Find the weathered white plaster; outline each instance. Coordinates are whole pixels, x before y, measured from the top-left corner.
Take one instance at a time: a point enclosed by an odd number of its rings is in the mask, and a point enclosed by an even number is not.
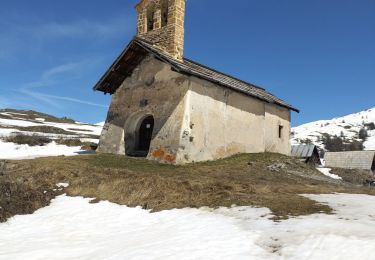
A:
[[[272,104],[265,103],[265,148],[266,152],[270,152],[279,153],[283,154],[290,155],[291,151],[290,141],[291,123],[290,124],[291,119],[290,110],[276,105]],[[279,138],[279,126],[282,126],[281,138]]]
[[[154,116],[155,124],[148,158],[163,162],[179,164],[194,162],[220,159],[239,153],[258,153],[267,151],[286,154],[290,153],[289,135],[290,131],[290,111],[277,105],[269,104],[263,101],[195,77],[181,74],[171,70],[170,66],[152,57],[148,57],[135,69],[131,77],[127,78],[113,96],[111,105],[99,145],[98,152],[124,154],[129,152],[137,145],[137,130],[142,119],[149,115]],[[280,139],[278,130],[280,125],[283,126],[283,133]]]

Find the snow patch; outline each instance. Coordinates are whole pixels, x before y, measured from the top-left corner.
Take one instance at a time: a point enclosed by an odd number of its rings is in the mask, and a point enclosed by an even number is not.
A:
[[[59,188],[65,188],[69,187],[69,183],[58,183],[55,185]]]
[[[33,159],[39,157],[55,156],[59,156],[63,155],[68,156],[78,155],[81,151],[81,147],[70,147],[63,145],[59,145],[54,142],[48,144],[43,146],[38,146],[20,145],[12,143],[4,142],[0,141],[0,159],[11,159],[15,160],[24,159]]]
[[[16,126],[22,127],[35,126],[40,126],[44,124],[38,123],[34,123],[29,121],[23,120],[8,119],[4,119],[0,118],[0,123],[1,125]]]
[[[211,209],[206,208],[173,210],[151,213],[140,208],[130,208],[107,202],[90,204],[88,198],[59,196],[48,207],[38,210],[33,215],[17,216],[0,225],[0,259],[208,259],[329,259],[359,259],[363,260],[372,259],[375,249],[375,197],[367,195],[339,194],[326,194],[324,195],[303,195],[309,198],[331,206],[335,211],[334,215],[318,214],[298,217],[279,222],[270,221],[270,211],[264,208],[242,207]]]
[[[6,128],[1,128],[1,125],[0,128],[0,137],[7,137],[11,135],[13,133],[18,132],[20,131],[16,129]]]
[[[94,125],[99,126],[103,127],[105,124],[105,122],[100,122]]]
[[[334,179],[338,180],[342,180],[342,177],[339,176],[335,174],[332,174],[331,171],[333,169],[329,168],[317,168],[318,172],[319,171],[326,176],[331,178]]]

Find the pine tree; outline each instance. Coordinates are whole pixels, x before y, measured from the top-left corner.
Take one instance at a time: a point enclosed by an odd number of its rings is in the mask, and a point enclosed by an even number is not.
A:
[[[361,128],[358,135],[360,137],[358,138],[364,141],[367,139],[368,135],[367,130],[365,128]]]

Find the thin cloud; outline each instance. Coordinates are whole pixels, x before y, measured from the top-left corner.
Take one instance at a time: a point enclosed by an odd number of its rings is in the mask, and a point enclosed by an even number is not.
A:
[[[57,100],[66,101],[85,105],[98,107],[103,108],[108,108],[108,106],[91,102],[88,101],[75,98],[53,95],[41,93],[28,90],[21,90],[20,92],[31,96],[48,104],[58,108],[59,108],[63,107],[54,100]]]
[[[54,22],[34,27],[29,31],[35,35],[39,35],[42,33],[50,37],[83,37],[87,38],[98,37],[113,37],[128,31],[129,27],[125,26],[129,23],[129,18],[123,17],[113,19],[99,23],[86,20],[81,20],[69,23],[56,23]]]
[[[62,23],[51,21],[43,21],[30,25],[27,24],[15,25],[12,32],[12,35],[16,35],[22,33],[40,39],[42,34],[44,40],[52,38],[65,37],[86,37],[84,38],[111,37],[118,36],[119,34],[128,33],[134,26],[134,22],[130,22],[130,17],[126,16],[120,16],[122,17],[117,17],[106,20],[101,20],[100,22],[87,20],[85,19]]]
[[[37,100],[47,104],[50,106],[60,109],[63,107],[58,103],[54,101],[50,98],[46,97],[41,93],[36,92],[28,89],[19,89],[18,92],[31,97]]]
[[[86,105],[99,107],[104,108],[108,108],[108,106],[91,102],[79,99],[69,97],[59,96],[44,94],[40,94],[47,98],[55,99],[60,100],[72,102]]]
[[[107,106],[80,99],[70,97],[62,96],[47,94],[34,90],[36,89],[46,87],[50,87],[58,83],[61,83],[60,78],[71,79],[75,74],[79,74],[82,68],[87,68],[88,64],[93,64],[92,60],[87,60],[74,63],[69,63],[60,65],[47,70],[43,72],[39,80],[29,83],[25,84],[20,88],[16,91],[23,94],[45,103],[51,106],[59,109],[64,107],[58,102],[56,100],[71,102],[90,106],[94,106],[103,108],[107,108]]]
[[[53,21],[39,21],[29,24],[17,24],[17,21],[3,27],[7,30],[0,30],[0,61],[5,61],[9,59],[17,59],[18,56],[25,55],[30,55],[42,52],[44,47],[56,41],[63,41],[67,43],[73,42],[77,40],[98,43],[107,41],[110,39],[131,33],[134,27],[134,23],[129,16],[124,15],[110,19],[98,21],[82,20],[60,23]]]
[[[68,74],[70,78],[81,70],[81,68],[85,68],[90,64],[94,63],[96,61],[90,60],[86,60],[84,61],[64,64],[54,67],[43,72],[39,80],[25,84],[20,88],[23,89],[29,89],[50,86],[56,84],[60,75]]]

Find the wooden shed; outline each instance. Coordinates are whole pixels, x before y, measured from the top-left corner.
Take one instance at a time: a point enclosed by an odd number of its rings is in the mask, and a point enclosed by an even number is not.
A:
[[[326,152],[325,155],[326,166],[335,168],[354,169],[368,170],[375,171],[375,151],[350,151],[348,152]]]
[[[317,148],[314,144],[302,144],[298,145],[292,145],[292,149],[291,154],[294,157],[298,158],[302,161],[309,164],[316,165],[321,165],[321,162],[319,152]]]

